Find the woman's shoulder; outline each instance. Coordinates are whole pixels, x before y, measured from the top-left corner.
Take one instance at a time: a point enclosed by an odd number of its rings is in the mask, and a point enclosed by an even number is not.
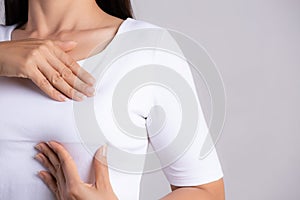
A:
[[[0,41],[7,41],[11,39],[11,34],[13,30],[14,30],[17,25],[16,24],[14,25],[10,25],[8,26],[4,25],[0,25]]]

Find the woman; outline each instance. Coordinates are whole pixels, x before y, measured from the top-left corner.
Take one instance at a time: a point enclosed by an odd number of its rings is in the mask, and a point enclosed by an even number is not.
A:
[[[90,53],[99,43],[113,39],[117,34],[139,28],[155,27],[150,24],[132,19],[130,3],[125,0],[96,1],[92,0],[43,0],[15,1],[5,0],[6,16],[6,26],[0,27],[0,75],[0,108],[1,112],[0,121],[1,134],[0,139],[0,192],[0,199],[52,199],[51,191],[57,199],[138,199],[139,190],[140,174],[128,174],[107,168],[105,152],[103,148],[97,151],[99,160],[93,158],[85,151],[77,134],[76,125],[73,118],[72,101],[65,101],[69,98],[79,101],[94,95],[95,91],[93,86],[95,79],[85,70],[79,66],[83,60],[87,60]],[[161,199],[196,199],[219,200],[224,199],[222,173],[215,150],[203,160],[198,160],[194,152],[189,150],[178,161],[163,169],[172,187],[172,192]],[[116,134],[113,127],[108,123],[107,137],[111,137],[114,145],[119,146],[129,151],[134,150],[138,153],[145,153],[148,143]],[[156,140],[150,141],[155,148],[167,143],[163,137]],[[40,171],[40,166],[30,158],[34,156],[37,160],[41,162],[48,171]],[[50,189],[49,191],[34,175],[37,170],[38,174]],[[95,95],[105,100],[109,92],[104,91]],[[52,100],[40,93],[38,87],[44,92],[57,101]],[[200,136],[190,149],[201,143]],[[80,79],[79,84],[74,84],[75,79]],[[105,112],[105,105],[99,113]],[[114,71],[109,80],[118,72]],[[37,156],[33,146],[39,151]],[[107,119],[107,115],[103,114],[103,119]],[[110,88],[110,81],[106,88]],[[165,133],[172,133],[169,129]],[[120,65],[118,70],[123,70]],[[204,122],[202,128],[206,128]],[[53,141],[47,143],[41,141]]]

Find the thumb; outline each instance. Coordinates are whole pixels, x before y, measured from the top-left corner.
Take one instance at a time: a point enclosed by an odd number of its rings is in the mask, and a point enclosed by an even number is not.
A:
[[[94,157],[94,164],[95,176],[95,180],[96,188],[99,189],[99,188],[106,189],[111,188],[111,184],[110,184],[108,168],[107,163],[107,155],[106,157],[107,150],[107,146],[106,144],[97,150],[97,151]]]
[[[70,51],[76,47],[78,43],[74,41],[55,41],[54,43],[58,46],[64,51],[66,52]]]

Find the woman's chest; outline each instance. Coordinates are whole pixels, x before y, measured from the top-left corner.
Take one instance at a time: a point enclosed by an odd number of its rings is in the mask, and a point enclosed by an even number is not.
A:
[[[48,97],[34,85],[31,81],[26,79],[10,78],[1,77],[0,80],[0,124],[2,132],[0,136],[1,139],[16,140],[20,139],[24,140],[28,140],[55,139],[65,141],[77,141],[77,136],[73,134],[75,130],[72,114],[72,102],[56,102]]]
[[[141,153],[145,151],[148,141],[135,138],[123,133],[115,123],[111,111],[110,93],[109,89],[103,89],[98,94],[93,106],[94,109],[92,113],[83,111],[79,113],[80,117],[76,119],[75,115],[76,111],[76,106],[81,103],[71,101],[63,102],[58,102],[51,99],[46,95],[28,79],[10,78],[0,77],[0,127],[1,129],[0,140],[5,141],[25,141],[34,142],[54,140],[64,143],[82,143],[87,136],[98,138],[96,134],[104,134],[105,141],[97,141],[100,143],[108,142],[118,147],[127,151],[133,151],[136,153]],[[93,126],[98,128],[91,136],[90,127],[89,123],[92,117],[95,123]],[[83,124],[85,128],[80,128]],[[96,131],[99,129],[99,133]]]

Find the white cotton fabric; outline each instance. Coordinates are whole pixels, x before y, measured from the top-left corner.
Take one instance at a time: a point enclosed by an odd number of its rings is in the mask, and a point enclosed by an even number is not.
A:
[[[74,118],[73,111],[73,101],[61,102],[54,101],[44,94],[30,80],[15,78],[0,77],[0,200],[15,200],[20,199],[27,200],[54,199],[54,197],[46,186],[37,176],[37,172],[44,168],[33,158],[37,152],[33,147],[41,141],[55,140],[61,142],[71,154],[77,164],[80,175],[83,180],[89,182],[93,180],[93,173],[91,169],[93,157],[82,144]],[[149,137],[148,140],[136,139],[121,132],[114,122],[111,110],[111,101],[113,92],[117,84],[126,73],[140,66],[153,63],[170,66],[188,82],[196,95],[196,90],[191,72],[187,63],[175,56],[162,52],[152,52],[155,50],[141,50],[118,59],[105,74],[100,85],[98,85],[95,100],[95,111],[97,120],[110,143],[127,152],[138,154],[146,154],[149,143],[157,150],[165,147],[175,138],[180,124],[181,116],[180,106],[174,95],[164,88],[159,86],[148,86],[139,90],[132,97],[128,104],[128,111],[133,123],[144,128]],[[207,126],[199,103],[200,110],[199,125],[197,135],[190,147],[177,161],[166,167],[163,170],[170,184],[178,186],[190,186],[203,184],[218,180],[223,176],[222,170],[215,149],[203,160],[198,159],[201,147],[207,134]],[[139,196],[141,175],[122,172],[113,169],[109,169],[111,183],[115,192],[120,200],[138,200]],[[154,104],[162,106],[166,114],[166,125],[159,134],[152,138],[151,131],[146,129],[150,121],[149,111]],[[132,30],[157,27],[148,23],[128,18],[120,27],[117,34]],[[11,41],[11,32],[17,26],[0,26],[0,41]],[[89,59],[78,61],[84,67],[89,67],[84,64]],[[163,164],[163,156],[158,155]],[[136,163],[142,167],[144,163]]]

